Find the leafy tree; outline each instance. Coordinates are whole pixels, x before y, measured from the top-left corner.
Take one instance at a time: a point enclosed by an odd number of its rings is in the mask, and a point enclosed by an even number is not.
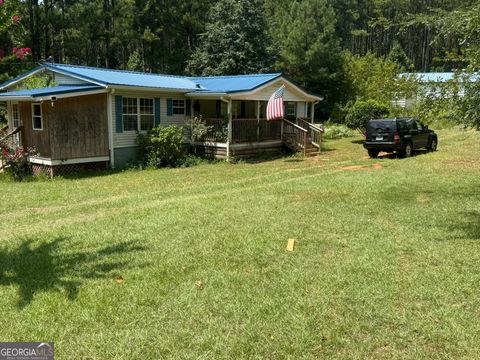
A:
[[[368,121],[372,119],[377,119],[385,117],[389,114],[389,107],[386,105],[374,100],[357,100],[350,109],[345,119],[345,123],[348,127],[352,129],[356,129],[365,134]]]
[[[403,49],[401,45],[398,41],[395,41],[392,48],[389,53],[387,59],[390,62],[397,64],[400,70],[405,71],[410,71],[414,69],[414,67],[410,60]]]
[[[210,20],[206,25],[205,33],[202,34],[200,44],[193,53],[187,64],[187,72],[191,74],[206,75],[221,75],[254,73],[268,71],[271,64],[270,57],[267,51],[269,40],[266,31],[266,23],[263,13],[263,2],[259,0],[226,0],[217,3],[212,7],[209,15]]]

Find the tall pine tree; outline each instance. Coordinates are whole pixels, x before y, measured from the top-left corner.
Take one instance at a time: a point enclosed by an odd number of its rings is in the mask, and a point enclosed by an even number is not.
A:
[[[267,49],[269,45],[269,38],[266,31],[267,28],[262,0],[227,0],[216,3],[210,10],[210,21],[206,25],[206,32],[202,34],[200,43],[192,55],[187,65],[187,73],[206,76],[213,75],[241,74],[263,72],[269,70],[272,64]]]
[[[277,55],[276,67],[286,75],[311,91],[325,96],[325,101],[320,105],[326,117],[336,101],[343,101],[345,81],[343,69],[343,60],[338,38],[336,34],[336,15],[328,0],[289,0],[275,1],[271,0],[266,2],[266,7],[268,15],[270,32]]]

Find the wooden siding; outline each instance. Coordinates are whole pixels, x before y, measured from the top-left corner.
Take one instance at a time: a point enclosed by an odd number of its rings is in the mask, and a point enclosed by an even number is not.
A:
[[[114,148],[131,147],[136,146],[137,132],[135,131],[125,131],[122,133],[117,133],[115,130],[115,120],[116,116],[115,109],[115,96],[129,97],[154,98],[160,98],[160,124],[164,126],[173,125],[177,125],[182,126],[186,124],[186,119],[189,117],[182,115],[177,115],[167,116],[167,98],[185,100],[186,98],[181,94],[150,92],[132,92],[116,91],[110,98],[112,109],[112,118],[113,138]]]
[[[46,101],[44,116],[49,126],[49,132],[51,139],[52,160],[105,156],[109,156],[108,135],[108,128],[106,103],[107,99],[106,94],[99,94],[60,99],[56,101],[53,107]]]
[[[35,147],[41,157],[49,158],[53,160],[59,160],[103,156],[109,156],[106,101],[106,94],[100,94],[60,99],[54,102],[54,107],[49,100],[42,103],[42,120],[43,130],[32,130],[31,102],[20,102],[20,116],[24,127],[22,133],[23,145],[29,147]]]
[[[23,146],[29,148],[34,147],[38,153],[39,156],[47,158],[52,157],[49,131],[49,124],[45,117],[45,110],[49,104],[45,102],[41,103],[42,111],[42,122],[43,130],[33,130],[32,117],[32,102],[20,102],[19,105],[20,117],[23,127],[21,134],[22,134],[22,142]]]

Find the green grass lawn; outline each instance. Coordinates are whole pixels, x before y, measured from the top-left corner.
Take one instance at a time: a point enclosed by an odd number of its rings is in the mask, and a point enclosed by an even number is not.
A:
[[[288,157],[256,163],[206,164],[192,168],[126,172],[84,178],[20,183],[0,182],[2,223],[0,227],[0,341],[54,341],[58,359],[255,359],[309,358],[314,359],[473,359],[480,355],[480,133],[452,131],[439,131],[439,151],[404,159],[368,159],[357,137],[327,142],[328,151],[315,158]],[[294,252],[285,252],[288,238],[297,239]]]

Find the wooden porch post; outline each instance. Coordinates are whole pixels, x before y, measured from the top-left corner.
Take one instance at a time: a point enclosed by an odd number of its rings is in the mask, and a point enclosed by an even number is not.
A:
[[[257,101],[256,113],[257,121],[257,141],[260,141],[260,105],[261,107],[260,102],[261,101]]]
[[[315,107],[315,102],[312,102],[311,105],[311,123],[314,123],[314,119]]]
[[[232,142],[232,101],[233,100],[229,99],[227,107],[228,120],[227,133],[227,160],[231,159],[230,158],[230,146]]]

